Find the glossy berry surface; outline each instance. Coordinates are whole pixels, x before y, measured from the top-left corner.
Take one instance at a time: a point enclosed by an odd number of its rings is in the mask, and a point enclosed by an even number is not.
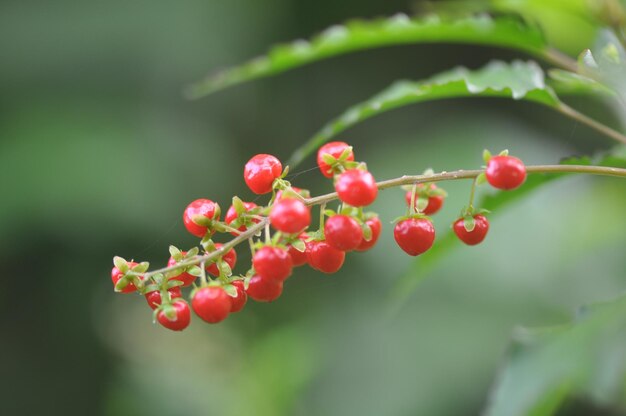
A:
[[[242,280],[237,280],[230,283],[235,287],[237,291],[237,297],[231,297],[231,313],[238,312],[243,309],[247,301],[247,296],[246,292],[244,288],[244,284]]]
[[[378,191],[374,177],[369,172],[358,169],[350,169],[340,174],[335,184],[335,189],[337,192],[340,200],[348,204],[356,207],[367,206],[374,202],[377,196]]]
[[[309,226],[311,219],[310,209],[301,200],[294,198],[283,198],[276,201],[272,207],[270,215],[270,224],[276,229],[283,232],[291,234],[299,233]]]
[[[414,256],[421,254],[430,249],[434,242],[435,238],[435,230],[432,222],[424,218],[408,218],[397,223],[394,229],[394,237],[398,245],[409,255]]]
[[[219,220],[219,205],[216,203],[208,199],[197,199],[190,203],[185,210],[183,216],[183,221],[186,228],[189,232],[199,238],[203,238],[207,232],[207,227],[196,223],[192,220],[196,216],[202,216],[208,219]]]
[[[442,208],[444,200],[444,196],[440,195],[436,195],[432,196],[428,196],[428,203],[422,212],[423,214],[428,215],[432,215],[439,211]],[[405,199],[408,207],[412,206],[411,205],[411,199],[412,191],[409,189],[405,195]],[[419,184],[415,196],[415,206],[417,206],[417,200],[420,196],[420,192],[423,188],[423,184]],[[437,185],[431,183],[430,188],[431,190],[437,189]]]
[[[258,250],[257,250],[253,257],[253,266],[257,274],[264,279],[269,280],[283,281],[291,275],[292,269],[292,262],[291,257],[286,249],[277,247],[265,246]]]
[[[209,323],[216,323],[226,319],[230,312],[232,307],[232,297],[228,295],[222,287],[216,286],[201,287],[194,293],[192,301],[192,307],[194,311],[200,318]]]
[[[330,246],[338,250],[345,251],[350,251],[356,249],[361,243],[363,239],[363,233],[360,224],[352,217],[345,215],[334,215],[327,219],[325,223],[324,230],[326,241]]]
[[[327,154],[337,159],[341,156],[345,149],[349,147],[347,143],[339,141],[331,142],[324,145],[318,150],[317,159],[317,163],[320,170],[323,175],[328,178],[333,178],[333,172],[331,166],[327,164],[324,160],[323,155]],[[349,161],[354,161],[354,154],[351,150],[346,160]]]
[[[526,178],[526,169],[524,164],[520,159],[510,156],[495,156],[489,159],[485,173],[487,181],[495,188],[505,190],[512,190],[522,185]]]
[[[476,245],[482,242],[485,238],[489,229],[489,221],[482,215],[474,215],[474,229],[471,231],[467,231],[464,225],[464,218],[459,218],[453,225],[453,229],[458,238],[467,245]]]
[[[358,251],[366,251],[372,248],[376,243],[379,237],[382,230],[382,224],[379,218],[377,216],[366,220],[366,224],[370,225],[371,233],[371,237],[369,241],[364,238],[356,249]]]
[[[282,172],[282,164],[276,157],[266,154],[258,154],[251,158],[246,164],[244,168],[244,180],[248,187],[256,194],[265,194],[272,191],[272,185],[275,179],[279,178]]]
[[[249,297],[258,302],[271,302],[277,299],[282,294],[283,288],[283,282],[264,278],[258,275],[255,275],[250,279],[247,291]]]
[[[230,226],[234,221],[238,219],[238,216],[234,206],[231,205],[228,210],[224,219],[225,222]],[[253,202],[243,202],[244,208],[245,206],[246,211],[250,211],[258,206]],[[239,232],[244,232],[248,228],[244,225],[242,225],[237,228]],[[252,222],[257,223],[260,221],[257,219],[252,219]],[[231,235],[237,236],[238,234],[234,232],[231,232]]]
[[[175,301],[172,305],[175,311],[175,316],[172,321],[167,317],[163,311],[159,311],[157,315],[157,319],[160,324],[166,328],[172,330],[177,331],[181,331],[189,325],[190,321],[190,312],[189,307],[187,303],[181,300]]]
[[[172,280],[178,280],[182,282],[183,282],[183,287],[185,287],[189,286],[195,281],[196,277],[192,275],[187,272],[183,272],[178,275],[171,278],[169,279]],[[173,257],[170,257],[168,261],[167,266],[170,267],[174,266],[178,263],[177,262]],[[183,257],[186,253],[184,250],[182,253]]]
[[[162,302],[161,294],[159,290],[155,290],[146,294],[145,297],[148,304],[153,310],[157,308]],[[168,289],[168,291],[172,300],[182,297],[182,295],[179,286]]]
[[[314,269],[326,273],[336,273],[342,266],[345,259],[345,252],[332,247],[325,241],[311,241],[307,243],[307,258],[309,265]]]
[[[113,267],[111,272],[111,276],[114,287],[117,283],[124,275],[117,267]],[[129,283],[127,286],[122,289],[119,293],[131,293],[137,290],[135,285],[133,283]],[[130,269],[137,265],[138,263],[130,261],[127,263],[129,268]],[[140,279],[143,280],[143,279],[140,275]]]
[[[222,256],[222,260],[226,262],[230,266],[231,270],[235,267],[237,260],[237,255],[235,250],[232,248]],[[206,271],[211,275],[215,277],[219,276],[219,270],[217,261],[205,266]],[[216,243],[215,246],[216,250],[220,249],[224,245],[220,243]]]
[[[303,265],[307,263],[307,256],[306,249],[302,252],[296,249],[291,245],[288,248],[288,252],[292,260],[292,266],[295,267]],[[298,238],[304,242],[309,236],[305,233],[301,233]]]

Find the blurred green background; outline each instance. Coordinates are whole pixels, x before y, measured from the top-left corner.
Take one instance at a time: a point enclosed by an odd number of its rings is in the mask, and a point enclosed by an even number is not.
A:
[[[182,227],[181,212],[190,200],[206,196],[227,207],[233,194],[252,199],[242,180],[242,166],[254,153],[273,153],[284,160],[327,120],[400,78],[419,79],[460,64],[478,68],[492,58],[509,59],[520,55],[498,49],[453,45],[415,45],[374,50],[336,58],[227,90],[193,103],[182,99],[181,88],[211,71],[257,56],[274,43],[304,37],[352,17],[373,17],[430,8],[423,2],[361,0],[304,2],[295,0],[59,1],[47,2],[4,0],[0,5],[0,248],[3,284],[0,293],[0,414],[15,415],[477,415],[483,408],[514,327],[565,323],[577,305],[613,297],[626,289],[626,191],[618,179],[573,177],[555,182],[493,218],[490,234],[481,247],[460,247],[442,260],[395,314],[389,314],[389,292],[402,275],[419,273],[419,264],[395,247],[389,221],[405,211],[401,190],[386,190],[373,207],[385,221],[379,245],[368,254],[350,254],[343,271],[328,277],[303,267],[289,280],[283,296],[274,304],[250,304],[220,325],[208,326],[195,319],[184,333],[173,333],[151,324],[151,311],[138,295],[114,295],[109,275],[113,255],[165,265],[169,243],[185,248],[197,243]],[[438,102],[405,108],[368,121],[342,135],[379,180],[424,171],[480,167],[482,148],[507,149],[530,164],[553,163],[563,157],[609,149],[612,143],[587,128],[546,109],[527,103],[480,99]],[[593,26],[571,31],[571,14],[544,14],[560,48],[575,53],[593,41]],[[449,183],[445,207],[434,220],[442,236],[467,199],[469,183]],[[293,184],[321,193],[330,190],[310,159],[294,170]],[[618,115],[600,101],[580,97],[569,101],[574,107],[617,127]],[[597,409],[583,398],[561,414],[620,414],[617,410]],[[250,260],[240,249],[240,263]]]

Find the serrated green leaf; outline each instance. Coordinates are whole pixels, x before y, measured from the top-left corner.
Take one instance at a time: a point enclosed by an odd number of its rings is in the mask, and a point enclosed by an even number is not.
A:
[[[433,16],[410,18],[402,13],[392,17],[367,21],[361,20],[354,20],[342,25],[332,26],[309,41],[297,40],[289,44],[276,46],[265,56],[257,58],[243,65],[225,70],[189,87],[186,92],[189,98],[198,98],[224,88],[251,80],[278,74],[291,69],[334,56],[362,50],[394,45],[425,43],[455,43],[489,45],[516,49],[543,58],[546,44],[541,32],[537,27],[523,24],[519,19],[508,17],[492,18],[486,15],[468,17],[459,19],[451,19]]]
[[[534,62],[515,61],[511,63],[493,61],[481,69],[473,70],[461,67],[438,74],[424,81],[398,81],[370,99],[351,107],[338,117],[328,123],[292,155],[289,164],[296,165],[330,139],[349,128],[370,118],[393,109],[422,102],[449,98],[472,97],[499,97],[533,101],[554,108],[560,107],[560,101],[552,89],[545,84],[543,70]]]
[[[519,329],[515,334],[506,359],[491,395],[485,416],[520,416],[524,415],[543,416],[553,415],[565,398],[573,395],[586,396],[600,403],[612,403],[621,401],[625,386],[626,362],[626,297],[589,307],[571,324],[551,328],[529,329]]]
[[[113,259],[114,266],[123,273],[126,273],[129,269],[128,263],[124,258],[117,256],[116,255]]]

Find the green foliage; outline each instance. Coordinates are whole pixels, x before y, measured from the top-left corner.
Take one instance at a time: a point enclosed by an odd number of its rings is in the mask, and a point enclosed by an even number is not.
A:
[[[485,416],[551,416],[566,398],[573,395],[584,395],[601,404],[624,403],[625,380],[623,375],[626,371],[626,350],[622,347],[626,342],[626,295],[613,301],[595,305],[581,309],[573,323],[552,328],[534,329],[519,328],[516,332],[492,394]]]
[[[251,80],[278,74],[288,70],[327,58],[356,51],[392,45],[426,43],[456,43],[486,45],[510,48],[525,52],[538,57],[543,57],[546,49],[546,44],[540,31],[537,27],[524,24],[518,19],[507,17],[492,18],[484,15],[459,19],[450,19],[434,16],[410,18],[402,13],[392,17],[368,21],[362,20],[354,20],[342,25],[332,26],[309,41],[299,40],[272,48],[267,55],[254,59],[240,66],[227,69],[189,87],[186,94],[190,97],[197,98],[225,88]]]
[[[288,162],[290,166],[295,166],[324,143],[350,127],[370,118],[396,108],[417,103],[448,98],[469,97],[496,97],[528,100],[555,108],[559,107],[560,101],[556,95],[554,89],[546,84],[543,70],[534,62],[515,61],[510,64],[499,61],[493,61],[481,69],[472,70],[462,67],[438,74],[425,81],[399,81],[371,98],[348,109],[338,117],[328,123],[306,143],[295,151]],[[576,76],[565,71],[555,72],[558,81],[555,86],[567,92],[587,93],[604,90],[597,82],[584,77]]]

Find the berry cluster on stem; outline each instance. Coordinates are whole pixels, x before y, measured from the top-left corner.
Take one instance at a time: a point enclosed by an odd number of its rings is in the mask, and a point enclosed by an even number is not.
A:
[[[447,193],[435,183],[449,180],[472,179],[469,202],[452,225],[453,232],[467,245],[476,245],[484,240],[489,229],[486,211],[474,208],[475,187],[487,182],[496,189],[509,191],[522,186],[528,173],[573,172],[626,177],[626,169],[592,166],[561,165],[547,166],[528,166],[505,151],[494,157],[486,150],[483,156],[486,164],[484,169],[436,173],[429,169],[423,174],[376,182],[365,163],[356,161],[352,147],[343,142],[333,142],[320,147],[316,161],[322,175],[332,180],[336,192],[311,198],[308,191],[291,185],[285,178],[288,171],[275,156],[264,154],[253,156],[244,167],[244,181],[254,194],[271,194],[268,204],[263,206],[234,197],[222,222],[220,205],[209,199],[197,199],[189,204],[183,214],[183,223],[191,234],[201,239],[199,245],[186,251],[170,246],[170,257],[165,268],[150,271],[148,262],[137,263],[115,256],[111,276],[115,291],[121,293],[141,293],[153,311],[154,320],[166,328],[179,331],[189,326],[191,318],[190,308],[206,323],[219,323],[231,314],[242,310],[249,297],[258,302],[272,302],[281,296],[285,281],[291,277],[294,268],[307,264],[312,268],[323,273],[334,273],[342,268],[348,252],[366,251],[374,247],[382,231],[382,223],[375,212],[365,209],[376,200],[379,190],[395,187],[405,187],[406,213],[395,220],[394,237],[399,247],[413,257],[430,250],[435,241],[435,228],[429,216],[437,213],[443,206]],[[237,265],[236,246],[247,241],[252,254],[252,265],[242,274],[233,273]],[[311,228],[311,209],[314,205],[320,207],[319,226]],[[216,234],[230,234],[235,237],[223,243],[213,241]],[[190,292],[191,308],[181,292],[183,287],[192,287]],[[331,210],[327,205],[338,200],[338,206]]]

